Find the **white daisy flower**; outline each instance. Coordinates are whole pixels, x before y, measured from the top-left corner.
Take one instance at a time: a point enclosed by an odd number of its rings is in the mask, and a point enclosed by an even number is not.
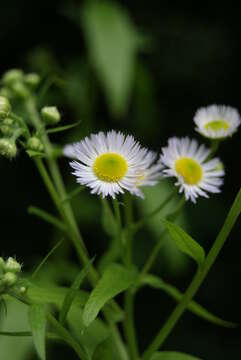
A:
[[[204,136],[208,138],[217,139],[222,139],[230,136],[237,131],[237,129],[240,124],[240,116],[237,110],[231,107],[222,105],[220,106],[216,105],[212,105],[205,108],[200,108],[196,113],[194,117],[194,121],[196,125],[196,130]]]
[[[195,203],[198,196],[208,197],[207,192],[214,193],[220,193],[220,187],[223,182],[222,177],[225,175],[221,161],[217,158],[207,161],[207,159],[210,153],[210,149],[208,149],[203,145],[200,146],[196,140],[192,140],[186,137],[179,139],[174,137],[168,140],[168,146],[162,149],[162,153],[160,157],[160,161],[165,168],[163,171],[164,176],[169,177],[176,177],[177,179],[176,186],[180,187],[179,191],[180,193],[184,192],[186,200],[190,200]]]
[[[77,177],[77,182],[82,185],[85,185],[91,188],[91,193],[101,195],[104,197],[111,195],[114,199],[117,194],[122,193],[126,190],[141,197],[144,196],[138,187],[145,184],[154,184],[157,178],[153,163],[154,159],[154,155],[144,148],[141,148],[140,144],[131,136],[126,136],[119,132],[113,130],[105,134],[101,132],[92,135],[77,143],[65,146],[64,154],[68,157],[77,159],[69,164],[75,170],[73,174]],[[159,163],[156,168],[161,168]]]

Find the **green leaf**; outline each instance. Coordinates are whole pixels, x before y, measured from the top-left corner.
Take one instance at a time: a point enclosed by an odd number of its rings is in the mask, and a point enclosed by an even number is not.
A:
[[[114,347],[113,344],[112,338],[108,338],[103,342],[101,343],[97,346],[92,358],[92,360],[119,360],[119,356],[117,355]]]
[[[130,96],[132,86],[137,52],[140,46],[139,36],[135,27],[125,10],[119,5],[113,2],[107,1],[91,1],[86,3],[81,12],[83,26],[91,61],[102,84],[106,93],[107,103],[112,114],[117,117],[122,115],[126,112]]]
[[[27,290],[27,294],[31,301],[35,302],[39,302],[48,304],[52,304],[58,307],[60,309],[62,305],[65,297],[69,290],[70,289],[58,286],[37,286],[33,284],[30,285]],[[84,291],[80,290],[79,290],[76,295],[74,300],[73,305],[74,306],[78,308],[84,306],[88,298],[88,293]]]
[[[89,298],[85,306],[83,314],[83,319],[85,326],[89,326],[91,323],[97,316],[102,307],[111,299],[128,288],[134,283],[137,278],[137,274],[136,270],[127,270],[122,266],[118,264],[113,264],[107,268],[98,283],[95,289],[91,293]]]
[[[178,290],[178,289],[164,281],[160,278],[156,276],[152,275],[146,275],[142,280],[142,284],[145,284],[157,289],[160,289],[164,291],[175,300],[178,302],[182,301],[183,293]],[[229,322],[224,320],[211,313],[203,307],[196,302],[192,300],[189,304],[188,306],[188,310],[189,310],[196,315],[212,323],[222,326],[230,328],[233,328],[238,326],[239,325],[231,322]]]
[[[65,232],[66,231],[66,227],[64,223],[60,220],[51,214],[50,214],[47,212],[46,211],[34,206],[30,206],[28,209],[28,213],[39,217],[43,220],[53,225],[58,229]]]
[[[18,337],[6,337],[0,336],[0,358],[3,360],[25,360],[31,358],[32,349],[33,349],[32,343],[32,339],[27,337],[22,338]],[[28,306],[10,298],[6,299],[7,304],[8,312],[7,316],[1,316],[1,329],[4,329],[6,331],[10,331],[12,328],[15,331],[21,331],[22,329],[26,329],[26,331],[30,331],[28,322],[27,317]]]
[[[179,226],[173,223],[166,220],[163,220],[169,233],[171,237],[175,242],[179,250],[193,258],[200,266],[202,264],[205,258],[205,253],[202,247],[193,239]]]
[[[32,278],[34,278],[38,273],[42,267],[47,261],[49,257],[53,254],[58,247],[62,244],[63,240],[60,240],[48,253],[43,259],[34,271],[32,275]]]
[[[174,352],[164,351],[165,352],[160,352],[156,353],[152,356],[150,360],[201,360],[201,359],[190,355],[178,352]]]
[[[78,121],[78,122],[68,125],[62,126],[57,127],[46,130],[47,133],[49,134],[61,132],[71,129],[78,126],[81,122],[82,121]]]
[[[33,336],[33,339],[36,350],[41,360],[46,360],[45,341],[46,319],[45,307],[41,304],[35,304],[30,306],[29,311],[29,321]]]
[[[77,276],[68,292],[67,293],[64,299],[62,307],[60,312],[59,319],[59,320],[62,325],[65,321],[67,317],[69,311],[80,286],[83,281],[87,275],[89,271],[90,267],[94,260],[94,258],[88,262],[88,263],[80,272]]]

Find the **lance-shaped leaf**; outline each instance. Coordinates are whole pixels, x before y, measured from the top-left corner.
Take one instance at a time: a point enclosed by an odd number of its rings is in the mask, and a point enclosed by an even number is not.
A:
[[[182,299],[183,295],[184,294],[177,289],[177,288],[170,284],[169,284],[158,277],[153,275],[146,275],[142,280],[142,284],[145,284],[152,287],[156,289],[160,289],[164,291],[175,300],[179,303]],[[189,310],[196,315],[212,323],[222,326],[232,328],[236,327],[239,325],[232,322],[226,321],[222,319],[211,313],[202,306],[200,305],[196,302],[192,300],[189,304],[188,306],[188,310]]]
[[[133,77],[137,52],[140,46],[140,37],[134,25],[125,10],[119,5],[113,2],[107,1],[92,1],[86,3],[82,12],[82,23],[86,39],[91,61],[102,84],[107,98],[107,102],[111,112],[115,116],[123,115],[127,109],[133,81]]]
[[[67,317],[69,311],[76,295],[77,295],[80,286],[83,281],[87,275],[89,271],[90,267],[94,260],[95,259],[91,259],[88,263],[80,272],[77,276],[68,292],[67,293],[64,299],[62,307],[60,312],[59,319],[59,320],[62,325],[65,321]]]
[[[200,358],[192,356],[184,353],[176,352],[163,351],[165,352],[158,352],[153,355],[150,360],[201,360]]]
[[[45,342],[46,320],[46,316],[45,309],[44,305],[40,304],[35,304],[30,306],[29,311],[29,322],[33,336],[33,339],[36,350],[41,360],[45,360],[46,358]]]
[[[193,258],[200,266],[202,264],[205,258],[205,253],[202,247],[190,236],[179,226],[169,221],[165,220],[163,220],[164,223],[171,237],[175,242],[179,250]]]
[[[85,326],[89,326],[91,323],[97,316],[102,307],[111,299],[128,288],[134,283],[137,278],[137,272],[135,269],[127,270],[122,266],[118,264],[113,264],[107,268],[98,283],[95,289],[91,293],[89,298],[85,306],[83,314],[83,319]]]

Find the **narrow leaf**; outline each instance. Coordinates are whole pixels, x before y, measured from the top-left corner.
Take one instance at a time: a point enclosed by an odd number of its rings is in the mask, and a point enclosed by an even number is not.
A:
[[[201,360],[201,359],[187,354],[178,352],[174,352],[164,351],[165,352],[160,352],[156,353],[152,356],[150,360]]]
[[[62,231],[66,231],[66,227],[63,222],[54,216],[46,212],[46,211],[34,206],[30,206],[28,209],[28,213],[39,217],[43,220],[53,225],[58,229]]]
[[[29,307],[29,321],[33,336],[33,339],[36,350],[41,360],[46,360],[45,341],[46,320],[46,316],[45,309],[44,305],[39,304],[35,304]]]
[[[118,264],[113,264],[106,269],[102,277],[99,281],[95,289],[91,293],[89,298],[85,306],[83,314],[83,320],[85,325],[89,326],[91,323],[97,316],[102,307],[111,299],[128,288],[134,283],[137,278],[137,274],[136,270],[127,270],[122,266]]]
[[[49,252],[43,259],[40,263],[35,270],[32,275],[32,278],[34,278],[48,259],[62,243],[63,241],[64,240],[60,240]]]
[[[71,129],[77,126],[82,122],[80,121],[77,122],[69,125],[68,125],[56,127],[54,128],[48,129],[45,131],[49,134],[61,132]]]
[[[89,271],[90,267],[94,260],[94,258],[88,262],[88,263],[80,272],[77,276],[68,292],[67,293],[64,299],[62,307],[60,312],[59,319],[59,320],[62,325],[65,321],[72,304],[81,284],[87,275]]]
[[[169,221],[165,220],[163,220],[169,233],[171,237],[175,242],[179,250],[193,258],[200,266],[202,264],[205,258],[205,253],[202,247],[193,239],[179,226]]]
[[[119,5],[113,2],[107,1],[92,1],[86,3],[81,12],[82,17],[81,21],[86,39],[90,57],[93,65],[106,93],[107,103],[113,115],[117,117],[124,114],[127,109],[132,88],[134,71],[137,52],[139,49],[139,35],[134,25],[125,10]]]
[[[164,291],[175,300],[178,302],[182,301],[183,293],[181,292],[176,288],[174,286],[167,283],[160,278],[156,276],[152,275],[146,275],[142,280],[142,284],[146,284],[154,288],[163,290]],[[211,313],[203,307],[193,300],[189,303],[188,308],[188,310],[195,314],[196,315],[212,323],[222,326],[230,328],[233,328],[238,326],[239,325],[222,319]]]

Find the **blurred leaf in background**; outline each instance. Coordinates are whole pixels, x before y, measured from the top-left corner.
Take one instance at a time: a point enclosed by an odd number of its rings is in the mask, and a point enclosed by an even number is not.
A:
[[[3,360],[26,360],[30,356],[33,351],[33,342],[31,337],[12,337],[0,336],[0,358]],[[1,331],[15,331],[13,332],[22,331],[31,331],[28,322],[28,317],[27,315],[28,307],[25,305],[13,300],[9,300],[7,303],[7,317],[4,313],[1,317],[0,327]]]
[[[98,77],[102,83],[106,96],[107,103],[111,114],[115,117],[122,117],[126,112],[130,96],[133,83],[133,78],[137,54],[141,44],[141,38],[137,31],[128,14],[120,5],[114,2],[108,1],[96,2],[98,1],[92,1],[85,4],[81,12],[81,20],[88,49],[91,62],[95,69]]]

